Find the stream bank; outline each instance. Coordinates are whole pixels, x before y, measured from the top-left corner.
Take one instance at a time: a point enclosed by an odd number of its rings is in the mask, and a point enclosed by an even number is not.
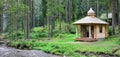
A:
[[[49,54],[39,50],[22,50],[9,47],[5,46],[7,45],[1,41],[0,48],[0,57],[62,57],[60,56]]]

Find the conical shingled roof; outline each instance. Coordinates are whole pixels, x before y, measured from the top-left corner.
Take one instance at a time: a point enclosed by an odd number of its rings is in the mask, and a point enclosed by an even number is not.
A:
[[[89,16],[85,17],[73,23],[76,24],[108,24],[108,23],[99,19],[95,17],[92,17]]]
[[[93,10],[92,9],[91,7],[90,10],[88,12],[88,16],[85,17],[73,23],[76,24],[108,24],[108,23],[94,16],[95,15]]]

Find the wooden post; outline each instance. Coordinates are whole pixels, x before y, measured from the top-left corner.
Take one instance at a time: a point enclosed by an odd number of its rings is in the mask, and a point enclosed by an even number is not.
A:
[[[78,38],[78,25],[76,25],[76,38]]]
[[[94,25],[94,38],[96,39],[97,34],[96,31],[96,25]]]
[[[107,25],[105,25],[105,37],[107,37],[107,33],[108,29],[107,31]]]
[[[94,25],[94,39],[98,38],[97,37],[97,30],[96,26],[98,25]]]
[[[81,39],[83,36],[83,29],[81,24],[80,26],[80,33],[81,37],[80,35]]]
[[[91,31],[91,26],[89,24],[89,38],[92,38]]]

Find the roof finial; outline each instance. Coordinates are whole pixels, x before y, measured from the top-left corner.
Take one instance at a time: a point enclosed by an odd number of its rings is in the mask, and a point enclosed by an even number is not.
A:
[[[92,9],[91,7],[90,10],[87,12],[88,16],[95,16],[95,13]]]

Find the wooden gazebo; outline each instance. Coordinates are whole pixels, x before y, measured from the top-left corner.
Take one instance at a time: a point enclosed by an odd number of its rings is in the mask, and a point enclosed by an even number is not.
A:
[[[73,23],[76,25],[76,40],[78,40],[89,41],[98,39],[102,38],[106,38],[107,36],[107,29],[108,23],[104,21],[102,21],[102,20],[95,17],[95,13],[92,9],[91,7],[87,14],[88,16],[85,17]],[[78,37],[78,32],[79,30],[78,29],[80,25],[80,31],[81,35],[82,36]]]

